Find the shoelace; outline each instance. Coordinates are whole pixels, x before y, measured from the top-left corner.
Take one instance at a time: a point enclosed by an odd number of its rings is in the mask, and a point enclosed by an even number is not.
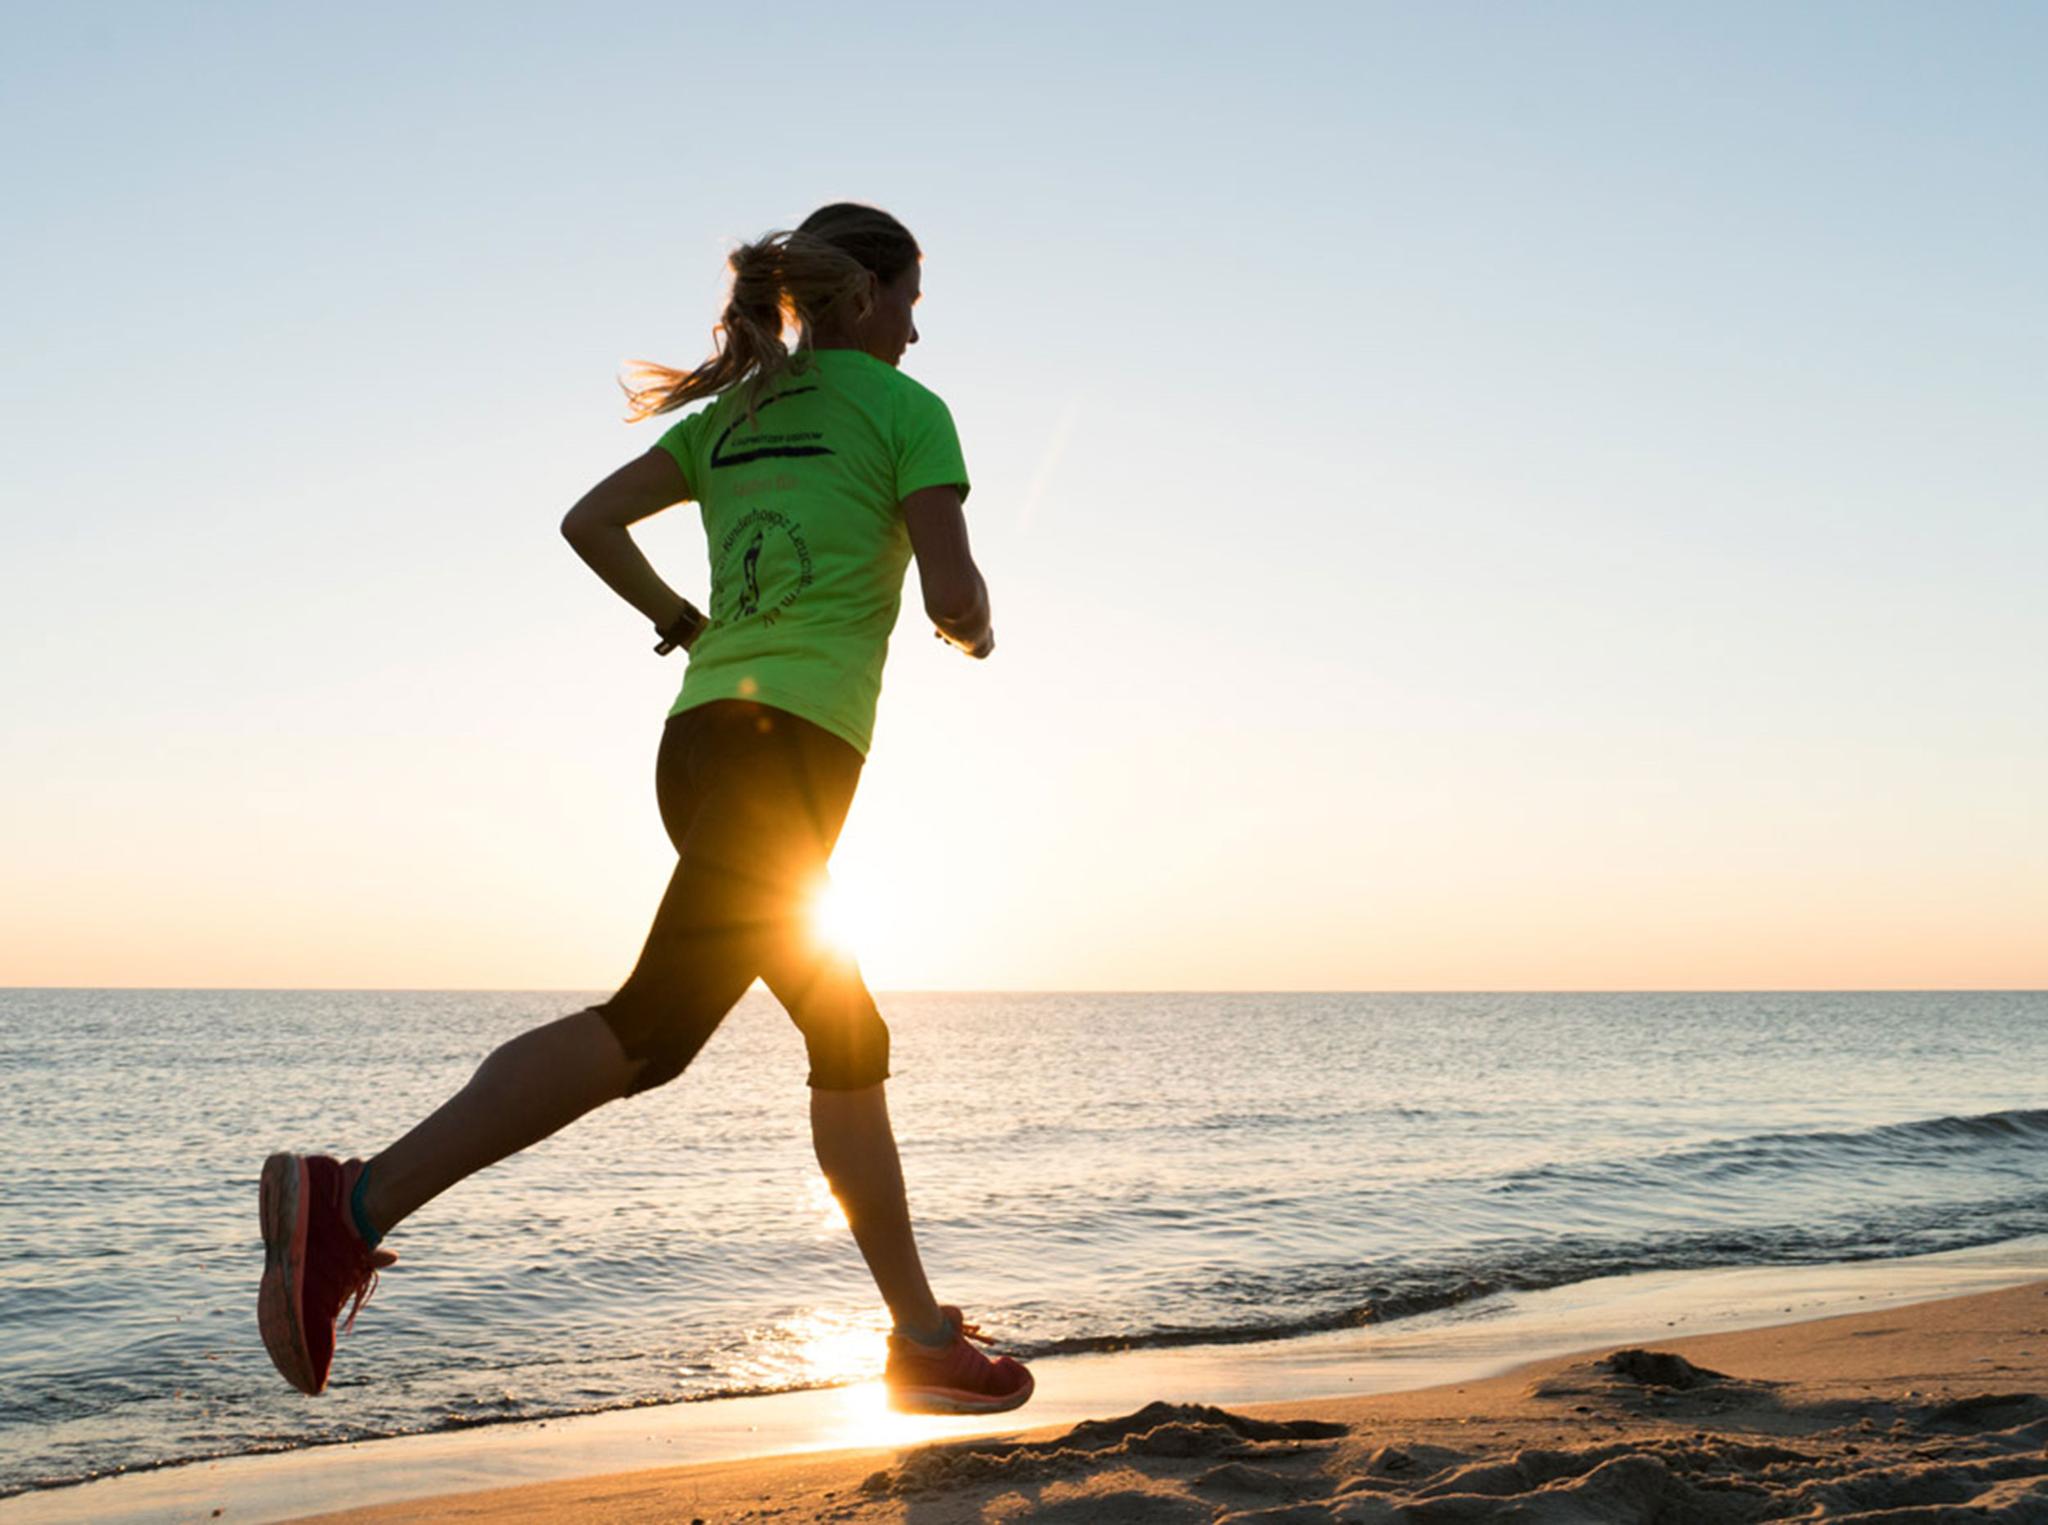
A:
[[[343,1291],[343,1297],[354,1295],[346,1316],[340,1326],[341,1332],[345,1334],[351,1331],[358,1311],[373,1295],[379,1281],[379,1269],[394,1264],[397,1258],[395,1253],[384,1250],[374,1250],[366,1256],[355,1279]]]

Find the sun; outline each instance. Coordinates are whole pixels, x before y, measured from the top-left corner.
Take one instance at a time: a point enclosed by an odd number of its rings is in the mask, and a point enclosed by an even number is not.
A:
[[[867,940],[859,901],[839,882],[826,879],[820,881],[810,897],[808,920],[812,936],[833,952],[850,959],[857,958],[861,947]]]
[[[806,901],[805,927],[819,950],[856,967],[866,979],[898,980],[913,959],[917,940],[908,929],[915,923],[905,907],[916,902],[886,864],[879,866],[855,853],[836,856],[829,873],[816,880]]]

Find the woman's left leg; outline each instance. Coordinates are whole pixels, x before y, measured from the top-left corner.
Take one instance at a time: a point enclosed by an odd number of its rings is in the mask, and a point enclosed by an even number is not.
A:
[[[382,1234],[459,1181],[550,1136],[594,1108],[626,1095],[642,1065],[627,1058],[609,1023],[593,1008],[538,1027],[510,1040],[489,1054],[464,1088],[370,1162],[362,1199],[369,1219]]]
[[[493,1050],[463,1089],[368,1164],[362,1195],[366,1217],[380,1235],[460,1180],[550,1136],[592,1109],[678,1075],[755,977],[746,955],[736,951],[723,901],[729,870],[697,837],[716,834],[690,766],[705,716],[684,713],[666,722],[656,762],[656,790],[664,827],[679,857],[634,969],[617,993],[604,1004],[528,1031]]]

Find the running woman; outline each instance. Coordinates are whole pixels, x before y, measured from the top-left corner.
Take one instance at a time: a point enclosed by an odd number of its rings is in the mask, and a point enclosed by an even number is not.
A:
[[[465,1087],[390,1147],[367,1160],[275,1153],[260,1173],[260,1217],[266,1257],[257,1310],[265,1347],[284,1378],[309,1395],[325,1389],[344,1303],[352,1321],[394,1255],[380,1241],[408,1217],[462,1179],[551,1135],[593,1108],[675,1080],[758,976],[785,1007],[807,1044],[815,1152],[892,1317],[884,1377],[894,1405],[914,1411],[999,1412],[1023,1405],[1034,1385],[1023,1364],[974,1349],[986,1336],[931,1293],[915,1242],[885,1096],[890,1035],[855,965],[810,935],[806,913],[850,805],[869,743],[887,645],[912,554],[935,633],[978,660],[994,650],[986,586],[971,556],[962,508],[969,484],[952,418],[941,399],[897,368],[916,331],[922,252],[902,223],[878,209],[842,202],[732,254],[732,289],[710,359],[687,373],[642,363],[627,390],[636,419],[711,400],[577,502],[561,525],[572,547],[611,588],[654,624],[664,650],[685,646],[689,665],[657,751],[659,814],[679,858],[635,969],[608,1002],[531,1030],[490,1053]],[[629,525],[691,499],[700,503],[712,568],[709,620],[665,583],[634,544]]]

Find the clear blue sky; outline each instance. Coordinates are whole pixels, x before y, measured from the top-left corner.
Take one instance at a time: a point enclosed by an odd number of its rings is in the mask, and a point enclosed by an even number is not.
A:
[[[652,746],[680,670],[558,540],[560,512],[656,432],[620,423],[619,363],[702,357],[730,245],[848,197],[895,210],[926,247],[922,340],[905,365],[953,405],[976,484],[969,511],[1002,645],[984,668],[939,649],[907,610],[839,877],[869,907],[868,968],[877,985],[1468,988],[2047,983],[2047,438],[2048,12],[2034,5],[1407,5],[664,7],[601,15],[574,6],[12,5],[0,105],[7,205],[0,637],[9,661],[0,784],[0,982],[608,986],[625,972],[667,867],[651,797]],[[702,539],[687,508],[651,522],[644,543],[681,590],[703,595]]]

